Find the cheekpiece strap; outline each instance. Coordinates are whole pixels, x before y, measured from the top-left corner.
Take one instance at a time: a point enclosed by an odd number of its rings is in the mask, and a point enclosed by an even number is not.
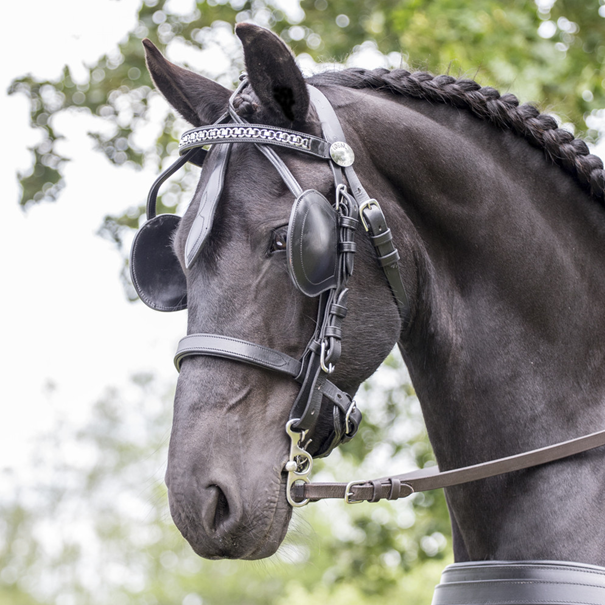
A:
[[[400,256],[394,245],[391,230],[387,227],[386,219],[379,204],[376,200],[369,200],[360,206],[360,216],[365,229],[368,233],[375,249],[378,261],[384,272],[398,306],[402,319],[407,319],[410,308],[409,299],[399,269],[398,263]]]

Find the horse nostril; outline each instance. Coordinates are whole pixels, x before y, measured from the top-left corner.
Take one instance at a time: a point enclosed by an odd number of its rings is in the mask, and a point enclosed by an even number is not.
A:
[[[226,528],[224,527],[229,519],[230,509],[228,500],[222,489],[217,485],[212,485],[208,487],[213,493],[213,503],[215,508],[213,522],[213,528],[215,531]]]

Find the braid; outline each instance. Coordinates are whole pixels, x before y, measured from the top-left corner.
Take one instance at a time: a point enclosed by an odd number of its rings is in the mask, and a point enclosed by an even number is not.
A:
[[[519,105],[518,99],[512,94],[501,95],[495,88],[482,87],[471,79],[456,79],[447,75],[434,76],[425,72],[410,72],[402,69],[390,70],[381,68],[372,70],[355,68],[337,72],[326,72],[316,76],[317,83],[336,84],[351,88],[370,88],[451,105],[469,110],[478,117],[525,138],[535,147],[543,149],[547,157],[573,175],[597,198],[605,197],[605,173],[601,159],[591,154],[585,142],[563,129],[557,127],[556,121],[550,116],[541,113],[531,104]]]

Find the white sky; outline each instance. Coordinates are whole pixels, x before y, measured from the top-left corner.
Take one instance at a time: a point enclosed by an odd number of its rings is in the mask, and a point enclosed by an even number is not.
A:
[[[80,422],[108,385],[126,385],[131,374],[146,370],[172,381],[177,377],[171,359],[178,340],[186,331],[186,313],[162,314],[153,312],[141,303],[127,303],[119,278],[121,260],[115,246],[95,234],[106,214],[119,212],[143,200],[156,174],[114,169],[101,153],[94,152],[86,134],[87,120],[61,120],[60,130],[68,139],[60,151],[73,159],[66,172],[67,186],[56,205],[43,203],[24,213],[17,205],[19,190],[15,171],[27,169],[30,161],[28,149],[38,138],[28,125],[28,101],[21,95],[7,96],[5,92],[12,79],[29,72],[48,79],[57,77],[65,62],[81,74],[83,62],[90,63],[113,47],[134,24],[138,0],[97,0],[93,3],[76,0],[29,0],[3,5],[4,28],[0,41],[3,60],[0,64],[0,111],[3,137],[0,170],[3,198],[2,237],[0,241],[3,280],[0,311],[1,363],[0,468],[23,466],[36,434],[52,426],[56,414],[66,414]],[[57,387],[50,397],[46,385],[51,383]]]

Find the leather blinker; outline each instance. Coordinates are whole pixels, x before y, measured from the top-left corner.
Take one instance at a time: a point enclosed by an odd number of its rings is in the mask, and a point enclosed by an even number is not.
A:
[[[231,144],[223,145],[214,145],[205,162],[204,171],[208,171],[210,175],[205,188],[202,193],[198,209],[187,238],[185,246],[185,264],[188,269],[192,266],[200,252],[212,228],[215,212],[222,193],[225,173],[231,148]]]
[[[137,234],[133,242],[130,261],[130,268],[133,285],[140,298],[146,305],[155,310],[168,312],[181,310],[187,308],[187,294],[186,279],[180,264],[172,248],[172,240],[181,218],[175,215],[162,214],[155,217],[146,222]]]
[[[336,287],[338,278],[338,213],[323,195],[315,190],[305,190],[296,200],[292,209],[287,234],[287,251],[288,269],[293,282],[301,292],[310,297],[314,297],[331,288]]]

